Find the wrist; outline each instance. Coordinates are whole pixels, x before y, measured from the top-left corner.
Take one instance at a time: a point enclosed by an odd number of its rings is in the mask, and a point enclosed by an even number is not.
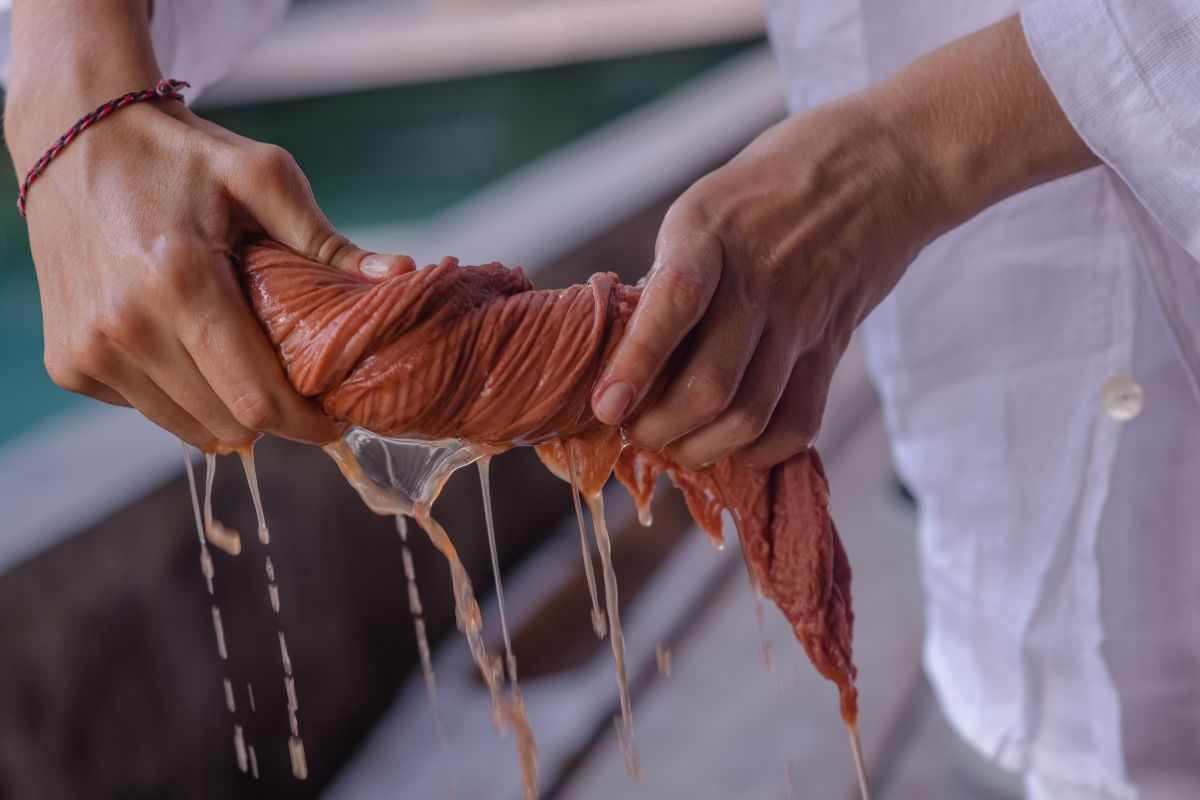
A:
[[[888,127],[918,173],[925,175],[941,212],[943,231],[958,225],[989,206],[1019,191],[1100,163],[1070,125],[1033,60],[1017,18],[1012,17],[931,52],[862,94],[867,95],[881,125]]]
[[[41,0],[35,5],[15,3],[12,22],[12,48],[5,100],[4,132],[18,175],[23,175],[50,145],[78,119],[102,103],[127,92],[154,86],[162,76],[154,56],[150,37],[148,10],[143,3],[88,1],[87,5]]]

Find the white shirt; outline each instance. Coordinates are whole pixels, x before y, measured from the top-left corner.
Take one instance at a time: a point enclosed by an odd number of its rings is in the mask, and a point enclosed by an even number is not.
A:
[[[1032,798],[1169,800],[1200,797],[1200,473],[1200,413],[1194,389],[1200,370],[1200,182],[1200,9],[1185,0],[1041,0],[1021,12],[1027,38],[1048,83],[1082,137],[1107,165],[1022,193],[989,209],[928,247],[866,325],[872,370],[883,398],[898,467],[920,501],[923,577],[927,592],[926,666],[948,716],[960,733],[999,764],[1027,773]],[[797,112],[861,88],[938,45],[1022,10],[1019,0],[767,0],[772,35]],[[218,78],[281,14],[287,0],[157,0],[152,32],[163,72],[200,88]],[[1146,408],[1133,422],[1118,422],[1105,414],[1100,395],[1107,379],[1133,375],[1145,390]],[[7,44],[7,1],[0,0],[0,33]]]
[[[277,25],[287,8],[289,0],[154,0],[151,21],[151,32],[158,64],[165,77],[189,82],[192,87],[183,93],[189,102],[221,77],[265,34]],[[10,21],[12,0],[0,0],[0,80],[8,81]],[[147,87],[136,86],[121,91],[133,91]]]
[[[1021,11],[1028,43],[1052,90],[1076,129],[1107,165],[1008,198],[928,247],[866,325],[870,363],[883,399],[898,468],[919,499],[923,580],[927,591],[926,667],[947,715],[961,734],[997,763],[1028,774],[1031,797],[1160,799],[1200,798],[1200,414],[1193,389],[1200,366],[1200,166],[1200,6],[1183,0],[1042,0]],[[1022,10],[1020,0],[768,0],[772,38],[787,76],[792,107],[801,110],[875,82],[927,50]],[[1145,412],[1129,423],[1109,418],[1100,400],[1107,379],[1134,375],[1145,391]]]

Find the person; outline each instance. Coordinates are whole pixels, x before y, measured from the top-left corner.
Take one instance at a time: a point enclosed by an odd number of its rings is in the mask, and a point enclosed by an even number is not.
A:
[[[698,469],[732,452],[757,465],[775,464],[808,445],[817,434],[831,372],[861,322],[900,472],[918,499],[927,615],[926,667],[950,721],[981,753],[1025,775],[1033,799],[1200,797],[1200,590],[1198,373],[1200,369],[1200,125],[1195,114],[1200,70],[1200,18],[1185,0],[909,0],[767,0],[771,37],[788,82],[793,114],[685,192],[665,215],[644,297],[626,337],[596,385],[593,408],[602,421],[626,423],[631,439]],[[380,275],[396,258],[359,250],[332,229],[288,154],[209,124],[178,102],[133,105],[86,132],[30,191],[27,221],[45,317],[46,369],[63,388],[129,406],[198,447],[229,447],[264,433],[324,442],[334,431],[312,402],[295,395],[239,292],[228,258],[239,239],[257,232],[337,268]],[[281,15],[286,0],[12,0],[4,132],[19,176],[76,117],[103,101],[167,76],[209,83]]]

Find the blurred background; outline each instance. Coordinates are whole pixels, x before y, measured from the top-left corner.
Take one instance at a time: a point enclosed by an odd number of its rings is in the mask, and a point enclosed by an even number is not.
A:
[[[455,630],[446,564],[422,536],[413,534],[413,552],[438,682],[436,711],[424,693],[395,524],[368,512],[320,450],[269,440],[256,450],[311,776],[302,783],[290,775],[283,675],[258,541],[250,534],[237,558],[214,550],[216,602],[222,609],[230,661],[218,659],[179,443],[132,412],[103,406],[57,389],[43,372],[40,306],[23,223],[10,202],[0,210],[0,797],[518,798],[520,789],[514,743],[499,738],[488,722],[486,694]],[[658,221],[674,196],[785,114],[782,86],[766,43],[758,0],[410,0],[296,0],[283,25],[195,106],[201,114],[245,136],[280,144],[294,154],[333,224],[367,249],[412,254],[421,264],[446,255],[523,265],[540,286],[566,285],[606,269],[634,282],[649,265]],[[501,563],[529,715],[539,743],[542,793],[547,798],[850,798],[858,795],[834,689],[816,675],[776,610],[766,608],[770,668],[763,663],[751,595],[738,554],[712,551],[670,489],[659,492],[652,529],[638,527],[630,501],[619,491],[609,497],[644,779],[637,784],[624,773],[611,720],[618,708],[609,646],[592,635],[570,494],[525,450],[497,457],[492,467]],[[971,755],[945,724],[920,670],[922,616],[914,540],[915,510],[894,478],[876,400],[854,344],[838,373],[822,438],[837,518],[855,569],[863,743],[877,798],[1018,798],[1012,782]],[[451,481],[435,511],[458,545],[481,599],[491,645],[500,643],[477,479],[466,470]],[[253,507],[237,459],[220,459],[213,492],[216,517],[246,533],[254,531]],[[258,778],[237,769],[233,724],[257,752]],[[16,197],[17,180],[4,160],[0,197]],[[221,678],[230,677],[237,710],[228,712]]]

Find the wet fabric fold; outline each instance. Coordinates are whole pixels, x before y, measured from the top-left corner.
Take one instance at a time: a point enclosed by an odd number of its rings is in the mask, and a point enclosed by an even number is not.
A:
[[[613,472],[642,508],[647,508],[658,477],[664,472],[681,491],[698,526],[716,542],[722,539],[721,511],[728,509],[734,518],[758,590],[780,608],[818,671],[839,686],[842,714],[848,725],[856,725],[857,697],[852,650],[851,570],[830,514],[827,482],[820,456],[812,448],[767,471],[754,470],[731,456],[702,473],[676,465],[668,456],[624,444],[619,429],[601,424],[592,414],[589,401],[592,385],[623,335],[641,294],[639,289],[621,284],[614,273],[594,274],[585,285],[538,291],[519,268],[508,269],[498,263],[464,267],[451,257],[419,270],[400,271],[373,281],[302,258],[272,242],[256,242],[241,248],[238,261],[245,291],[297,392],[316,399],[330,416],[386,436],[425,439],[455,438],[487,446],[535,445],[543,462],[563,480],[569,479],[564,442],[572,443],[582,491],[595,493]]]

